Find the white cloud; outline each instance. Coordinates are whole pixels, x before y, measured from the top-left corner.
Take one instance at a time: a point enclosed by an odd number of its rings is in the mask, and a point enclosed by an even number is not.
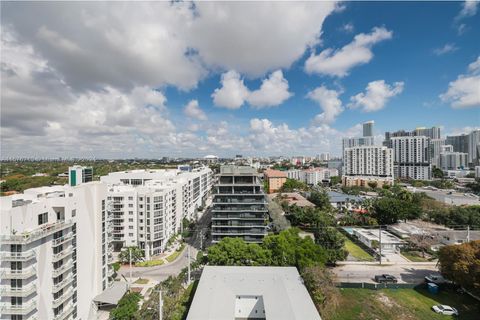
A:
[[[258,108],[277,106],[293,95],[288,90],[289,86],[288,81],[284,78],[281,69],[274,72],[267,78],[262,81],[262,84],[258,90],[251,91],[245,86],[243,81],[238,72],[232,70],[223,74],[221,78],[221,88],[218,88],[213,92],[212,97],[215,105],[219,107],[224,107],[230,109],[239,109],[246,101],[252,106]]]
[[[323,21],[335,8],[335,2],[252,2],[214,2],[204,1],[195,3],[196,17],[189,25],[186,37],[193,48],[197,49],[202,59],[207,65],[225,70],[235,70],[249,77],[259,77],[273,70],[290,67],[292,63],[302,57],[306,49],[319,41]]]
[[[270,75],[269,78],[263,80],[261,87],[257,90],[251,92],[247,98],[248,103],[253,106],[258,108],[275,106],[279,105],[292,96],[293,94],[288,91],[289,87],[288,82],[283,76],[282,70],[277,70]]]
[[[451,107],[455,108],[459,108],[480,107],[480,56],[468,66],[468,73],[459,75],[456,80],[450,82],[447,91],[439,96],[442,101],[450,103]]]
[[[328,124],[333,123],[338,115],[343,112],[342,101],[338,98],[341,92],[327,89],[325,86],[321,86],[308,93],[307,97],[319,104],[323,111],[322,113],[317,115],[314,120],[315,123],[324,124]]]
[[[477,13],[477,9],[480,2],[477,0],[467,0],[463,2],[462,9],[457,16],[456,19],[457,20],[473,16]]]
[[[222,87],[216,89],[212,95],[213,100],[215,105],[220,107],[224,107],[230,109],[237,109],[241,107],[244,103],[249,94],[249,92],[240,76],[238,72],[232,70],[225,73],[221,75],[221,83]]]
[[[355,36],[353,41],[340,49],[335,50],[331,48],[327,48],[318,54],[312,53],[305,63],[305,69],[307,73],[313,73],[339,77],[343,77],[349,74],[350,69],[358,65],[366,64],[374,57],[371,49],[374,44],[392,38],[392,32],[383,27],[374,27],[371,33],[366,34],[362,33]]]
[[[201,121],[207,120],[207,117],[205,113],[199,106],[199,104],[197,100],[192,100],[184,107],[184,112],[188,117],[193,118],[199,120],[203,120]]]
[[[371,112],[380,110],[384,108],[387,103],[389,99],[399,94],[403,91],[404,86],[404,82],[396,82],[392,85],[387,84],[384,80],[376,80],[378,81],[373,81],[368,84],[365,91],[358,94],[350,98],[351,103],[348,104],[348,107],[353,108],[361,108],[365,112]]]
[[[434,54],[439,56],[442,55],[449,53],[454,52],[458,50],[458,47],[454,46],[456,45],[452,43],[448,43],[443,46],[444,47],[436,48],[433,51]]]
[[[341,30],[347,33],[352,33],[354,31],[354,27],[353,23],[349,22],[350,23],[347,23],[343,25],[342,24]]]

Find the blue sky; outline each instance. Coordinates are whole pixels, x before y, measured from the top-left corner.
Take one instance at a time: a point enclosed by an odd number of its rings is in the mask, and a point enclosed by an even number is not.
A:
[[[303,4],[287,3],[278,4],[250,2],[246,4],[215,3],[189,4],[148,3],[132,8],[118,3],[90,4],[2,4],[2,90],[2,157],[21,156],[143,157],[220,155],[314,155],[324,152],[339,153],[341,137],[359,134],[359,122],[375,120],[375,134],[380,136],[387,130],[412,129],[418,126],[443,126],[443,135],[464,132],[480,125],[480,10],[477,2],[356,2]],[[74,20],[57,18],[60,13]],[[78,18],[74,14],[79,8],[81,13]]]

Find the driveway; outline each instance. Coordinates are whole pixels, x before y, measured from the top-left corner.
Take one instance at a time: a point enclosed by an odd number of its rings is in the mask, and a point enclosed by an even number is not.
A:
[[[332,270],[336,276],[338,282],[363,282],[374,283],[373,279],[375,275],[382,274],[390,274],[397,277],[399,283],[421,283],[424,281],[424,277],[432,273],[439,273],[435,263],[411,263],[387,265],[383,265],[362,263],[357,264],[346,264],[336,267]]]

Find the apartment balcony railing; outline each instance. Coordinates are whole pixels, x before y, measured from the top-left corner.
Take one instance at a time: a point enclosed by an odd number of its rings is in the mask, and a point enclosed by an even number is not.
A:
[[[240,235],[252,235],[250,234],[259,235],[266,234],[266,231],[264,230],[250,230],[246,229],[242,230],[218,230],[212,229],[211,234],[214,235],[220,235],[225,234],[229,235],[233,234]]]
[[[69,221],[64,221],[60,222],[56,222],[51,224],[45,224],[34,230],[29,232],[24,232],[20,234],[10,235],[4,235],[0,236],[1,243],[8,244],[24,244],[29,243],[47,236],[63,229],[73,226],[73,222]]]
[[[53,240],[52,243],[53,246],[57,246],[66,242],[73,239],[73,232],[69,232],[61,237]]]
[[[35,309],[36,309],[36,301],[32,301],[27,303],[23,303],[20,305],[15,305],[8,303],[2,304],[0,310],[2,315],[27,315]]]
[[[64,306],[63,310],[59,312],[56,316],[54,316],[53,320],[63,320],[67,318],[73,311],[74,309],[74,305],[70,303],[66,306]]]
[[[66,301],[73,296],[74,292],[73,288],[71,287],[64,291],[62,295],[57,298],[53,300],[52,304],[54,308],[58,307],[58,306]]]
[[[68,285],[72,282],[74,278],[72,273],[69,273],[68,275],[64,277],[62,281],[58,283],[53,285],[53,292],[57,292],[61,289]]]
[[[52,261],[55,262],[59,261],[59,260],[64,258],[68,256],[73,253],[73,248],[74,247],[70,246],[66,248],[65,248],[60,252],[56,254],[53,255],[53,257]]]
[[[257,221],[258,223],[256,224],[252,222],[251,223],[239,224],[231,224],[219,223],[219,221],[214,221],[214,224],[213,222],[212,227],[238,228],[248,228],[263,227],[263,224],[258,224],[262,221]]]
[[[36,270],[33,266],[22,269],[4,269],[0,272],[1,274],[3,279],[27,279],[35,275],[36,274]]]
[[[267,201],[263,199],[247,198],[242,199],[222,198],[215,198],[213,202],[213,204],[261,204],[267,204]]]
[[[61,266],[53,270],[52,273],[53,277],[55,277],[67,271],[73,267],[73,262],[74,261],[70,260],[66,263],[65,263]]]
[[[109,266],[108,271],[107,273],[108,277],[112,277],[114,274],[115,273],[112,267],[110,267]]]
[[[265,212],[269,210],[265,207],[253,207],[249,208],[243,207],[234,207],[236,206],[230,207],[219,207],[216,205],[215,204],[212,208],[212,211],[227,212]]]
[[[261,215],[249,214],[244,213],[242,214],[217,214],[213,215],[212,220],[219,220],[223,219],[227,220],[232,219],[250,219],[261,220],[265,220],[265,215]]]
[[[12,297],[27,297],[32,294],[36,292],[36,287],[35,283],[30,285],[21,287],[17,287],[3,286],[0,290],[1,296]]]
[[[0,255],[4,261],[27,261],[32,259],[36,256],[34,251],[32,250],[26,250],[28,251],[18,252],[4,252]]]
[[[262,195],[263,193],[263,191],[262,190],[258,190],[258,192],[255,190],[225,190],[223,191],[214,191],[213,194],[216,195]]]

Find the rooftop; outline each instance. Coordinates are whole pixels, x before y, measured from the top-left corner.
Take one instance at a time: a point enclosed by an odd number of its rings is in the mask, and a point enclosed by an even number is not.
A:
[[[269,178],[286,178],[287,176],[288,175],[284,172],[279,170],[269,169],[267,169],[265,172],[265,176]]]
[[[233,320],[246,319],[291,320],[317,320],[321,319],[304,285],[303,281],[295,267],[240,267],[218,266],[205,266],[186,320],[220,320],[229,319]]]

